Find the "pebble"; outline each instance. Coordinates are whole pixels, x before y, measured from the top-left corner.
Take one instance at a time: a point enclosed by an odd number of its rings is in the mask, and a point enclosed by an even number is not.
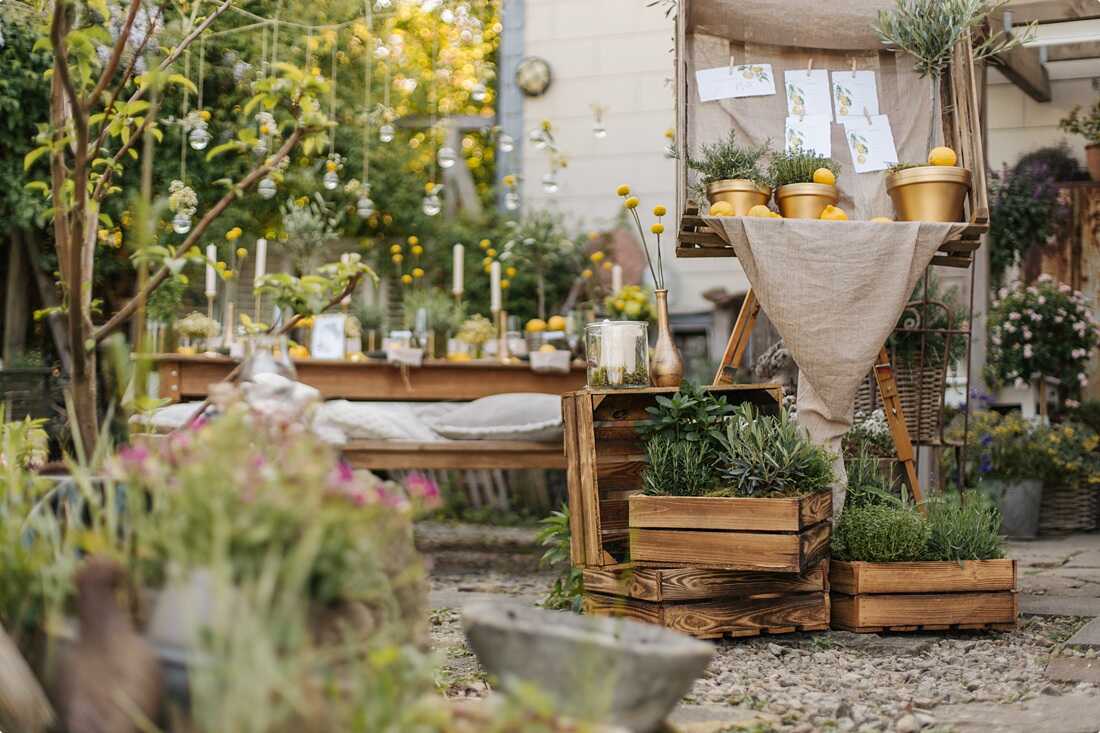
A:
[[[894,727],[897,733],[916,733],[921,730],[922,726],[914,715],[908,714],[900,718],[896,723]]]

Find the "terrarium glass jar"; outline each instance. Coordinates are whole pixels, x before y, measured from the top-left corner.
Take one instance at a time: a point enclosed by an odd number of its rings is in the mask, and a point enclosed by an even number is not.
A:
[[[650,387],[648,343],[648,324],[644,322],[604,320],[588,324],[585,329],[585,340],[588,386],[594,388]]]
[[[241,367],[240,382],[253,382],[257,376],[263,374],[276,374],[290,380],[296,381],[296,371],[288,351],[288,343],[286,336],[255,335],[246,341],[246,355]]]

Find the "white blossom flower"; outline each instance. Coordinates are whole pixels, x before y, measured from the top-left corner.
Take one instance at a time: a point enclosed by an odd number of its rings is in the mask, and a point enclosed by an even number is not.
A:
[[[1028,359],[1032,358],[1033,354],[1033,350],[1031,344],[1025,344],[1023,348],[1023,356]]]
[[[1013,321],[1015,321],[1020,320],[1022,316],[1019,312],[1014,311],[1009,314],[1009,319]]]

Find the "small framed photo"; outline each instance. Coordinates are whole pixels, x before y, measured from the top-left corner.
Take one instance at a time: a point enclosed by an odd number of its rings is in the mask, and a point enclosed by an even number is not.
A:
[[[341,313],[335,314],[323,314],[315,316],[311,333],[310,346],[310,356],[314,359],[343,360],[346,356],[345,349],[346,344],[345,335],[346,315]]]

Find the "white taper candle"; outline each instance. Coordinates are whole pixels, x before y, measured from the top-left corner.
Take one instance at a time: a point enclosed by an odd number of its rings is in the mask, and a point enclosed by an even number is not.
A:
[[[453,248],[453,285],[452,290],[454,295],[459,296],[464,292],[464,246],[461,244],[455,244]]]
[[[501,311],[501,266],[499,261],[493,261],[490,268],[491,282],[491,311],[496,312]]]
[[[215,296],[217,292],[216,280],[217,276],[214,264],[217,260],[217,245],[211,244],[206,247],[206,256],[208,261],[206,266],[205,293],[208,296]]]
[[[617,293],[623,288],[622,275],[622,266],[616,263],[612,268],[611,273],[611,285],[612,293]]]
[[[267,239],[261,238],[257,240],[254,274],[254,281],[258,280],[266,274]]]

